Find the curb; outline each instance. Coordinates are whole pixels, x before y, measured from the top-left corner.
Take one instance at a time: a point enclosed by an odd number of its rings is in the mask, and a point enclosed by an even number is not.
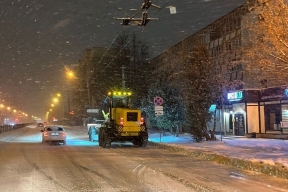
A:
[[[205,152],[200,150],[188,150],[182,147],[169,145],[169,144],[158,143],[149,141],[148,144],[162,149],[166,149],[173,152],[181,152],[186,155],[211,161],[224,165],[228,165],[236,167],[241,169],[246,170],[263,173],[264,174],[281,178],[288,179],[288,167],[284,166],[284,165],[279,163],[275,163],[275,165],[265,164],[262,162],[253,162],[246,160],[235,158],[209,152]]]

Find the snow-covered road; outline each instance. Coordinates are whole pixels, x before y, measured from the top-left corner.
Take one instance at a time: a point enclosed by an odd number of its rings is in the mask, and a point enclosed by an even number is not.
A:
[[[283,179],[275,178],[252,172],[248,172],[232,167],[216,164],[212,162],[201,159],[194,158],[177,152],[172,152],[154,147],[150,146],[143,148],[135,147],[129,143],[117,143],[113,144],[111,149],[104,149],[98,146],[98,142],[89,142],[87,132],[73,128],[66,128],[67,132],[67,145],[42,145],[40,129],[32,126],[5,133],[0,135],[0,187],[1,191],[9,192],[16,191],[23,192],[70,191],[74,192],[95,191],[115,192],[126,191],[161,192],[210,191],[259,191],[263,192],[267,191],[288,191],[288,181]]]

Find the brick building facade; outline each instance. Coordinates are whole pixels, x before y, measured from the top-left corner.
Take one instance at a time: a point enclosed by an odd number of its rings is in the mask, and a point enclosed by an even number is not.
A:
[[[272,78],[263,86],[263,82],[259,77],[259,68],[251,68],[247,71],[247,62],[249,59],[243,50],[245,47],[249,47],[251,43],[248,38],[250,29],[246,27],[247,22],[257,18],[257,10],[253,9],[257,2],[251,0],[220,18],[209,25],[190,36],[151,60],[150,64],[153,68],[151,83],[156,79],[159,79],[163,74],[167,75],[170,84],[179,88],[185,97],[185,91],[189,91],[184,79],[179,85],[179,79],[184,68],[181,64],[180,58],[182,54],[188,54],[195,43],[200,41],[202,45],[206,46],[209,52],[217,73],[222,75],[224,80],[228,82],[234,82],[232,87],[226,86],[223,92],[223,107],[218,114],[221,120],[217,123],[217,132],[221,129],[225,134],[244,135],[254,132],[259,133],[265,133],[271,130],[281,130],[280,126],[280,122],[287,106],[280,103],[285,103],[286,98],[285,91],[280,81]],[[268,90],[270,86],[282,87],[281,97],[274,97],[272,92]],[[261,100],[264,91],[269,94],[270,100]],[[189,98],[183,98],[187,101]]]

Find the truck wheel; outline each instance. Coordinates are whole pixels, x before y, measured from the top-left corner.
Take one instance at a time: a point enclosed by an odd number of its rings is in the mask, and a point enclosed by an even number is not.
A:
[[[103,146],[103,139],[102,132],[100,129],[98,136],[98,140],[99,146]]]
[[[110,148],[111,146],[111,139],[110,139],[108,134],[106,133],[104,133],[103,136],[104,141],[103,144],[103,148]]]
[[[140,140],[139,145],[141,147],[146,147],[148,143],[148,137],[142,136],[140,136]]]
[[[139,140],[133,140],[132,143],[134,145],[139,146],[140,144]]]

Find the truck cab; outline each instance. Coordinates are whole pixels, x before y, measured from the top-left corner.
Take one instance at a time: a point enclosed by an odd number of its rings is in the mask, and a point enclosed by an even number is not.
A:
[[[136,109],[131,107],[131,99],[132,93],[123,91],[113,91],[108,93],[107,99],[109,103],[109,113],[106,123],[101,126],[99,133],[99,145],[105,147],[111,147],[111,142],[122,141],[131,141],[135,145],[143,147],[147,146],[148,140],[148,134],[147,129],[145,125],[144,119],[141,115],[141,109]]]

